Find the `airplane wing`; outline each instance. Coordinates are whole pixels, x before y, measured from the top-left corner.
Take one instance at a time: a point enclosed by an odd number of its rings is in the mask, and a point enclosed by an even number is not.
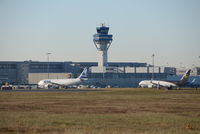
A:
[[[156,87],[160,87],[161,85],[156,83],[152,81],[149,82],[152,84]]]

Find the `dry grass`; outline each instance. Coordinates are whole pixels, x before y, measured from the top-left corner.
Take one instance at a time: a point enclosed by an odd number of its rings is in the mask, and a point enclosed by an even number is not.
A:
[[[196,134],[200,133],[200,95],[199,91],[193,90],[175,90],[169,91],[149,89],[109,89],[108,91],[96,92],[73,93],[61,92],[50,93],[44,92],[0,92],[0,133],[5,134],[16,134],[21,133],[38,134],[131,134],[135,133],[140,134],[170,134],[174,133],[181,134]]]

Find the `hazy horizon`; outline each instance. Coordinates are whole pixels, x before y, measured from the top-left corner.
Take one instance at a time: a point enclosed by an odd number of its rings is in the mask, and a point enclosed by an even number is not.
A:
[[[79,0],[31,0],[0,0],[0,15],[1,19],[0,24],[0,61],[23,61],[27,60],[40,61],[47,61],[46,53],[51,52],[50,61],[97,62],[97,51],[93,43],[93,36],[96,32],[96,28],[100,23],[104,23],[110,27],[109,33],[113,35],[113,41],[108,52],[108,62],[145,62],[148,64],[152,64],[151,54],[155,54],[155,66],[166,66],[185,67],[200,66],[200,0],[126,0],[122,1],[106,0],[99,1],[93,0],[87,0],[83,1]]]

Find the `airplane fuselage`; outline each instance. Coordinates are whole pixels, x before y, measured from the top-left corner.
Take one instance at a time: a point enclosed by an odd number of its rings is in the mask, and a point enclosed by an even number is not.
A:
[[[77,78],[75,79],[51,79],[41,80],[38,84],[39,87],[42,88],[48,88],[49,85],[53,85],[68,86],[75,85],[80,83],[81,81],[81,79]]]
[[[170,88],[177,87],[178,85],[172,82],[159,80],[143,80],[145,81],[141,81],[139,84],[140,87],[147,88],[159,87],[163,87]]]

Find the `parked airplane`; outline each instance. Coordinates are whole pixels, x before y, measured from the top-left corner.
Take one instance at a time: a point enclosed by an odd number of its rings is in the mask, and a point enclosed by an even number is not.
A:
[[[190,75],[191,70],[189,70],[191,69],[187,70],[185,74],[184,74],[180,80],[181,81],[172,81],[156,80],[144,80],[139,83],[139,87],[146,88],[152,88],[154,87],[159,88],[163,88],[161,87],[169,89],[180,87],[186,85]]]
[[[87,80],[87,68],[85,68],[82,73],[81,73],[79,77],[75,78],[67,79],[48,79],[42,80],[38,82],[38,87],[41,88],[48,88],[54,86],[69,86],[78,84],[82,82],[83,81]]]

